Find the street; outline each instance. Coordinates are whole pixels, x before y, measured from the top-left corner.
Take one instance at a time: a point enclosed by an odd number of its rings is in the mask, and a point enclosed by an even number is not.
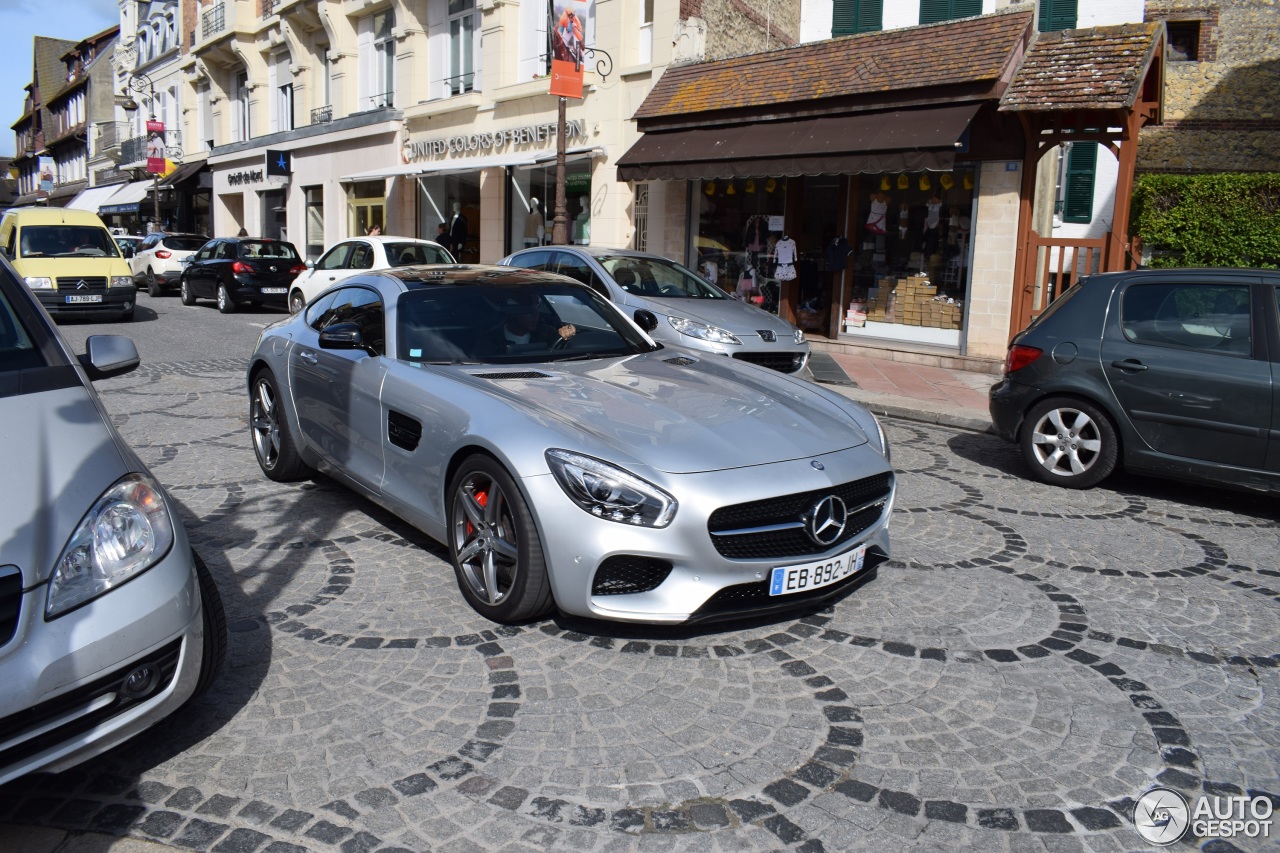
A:
[[[743,624],[658,629],[565,619],[512,628],[484,622],[461,598],[444,548],[331,480],[278,485],[260,474],[251,448],[243,367],[261,328],[287,315],[270,310],[219,311],[140,293],[135,323],[63,323],[62,332],[78,353],[91,333],[125,333],[136,341],[143,363],[134,373],[96,385],[118,428],[180,504],[192,540],[219,583],[231,628],[228,667],[204,699],[128,744],[62,775],[21,780],[0,789],[0,822],[130,835],[196,851],[291,851],[900,850],[1118,851],[1149,847],[1132,827],[1133,800],[1158,783],[1193,799],[1203,793],[1280,799],[1280,506],[1275,499],[1122,475],[1089,492],[1040,486],[1026,477],[1016,448],[990,435],[902,420],[885,421],[899,482],[892,532],[895,558],[869,583],[828,608]],[[1204,850],[1275,850],[1273,837],[1204,842]]]

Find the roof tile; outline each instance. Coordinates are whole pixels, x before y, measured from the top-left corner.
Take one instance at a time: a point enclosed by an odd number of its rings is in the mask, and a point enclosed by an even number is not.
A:
[[[1039,34],[1000,101],[1002,111],[1045,111],[1077,108],[1090,109],[1123,109],[1133,106],[1163,32],[1163,22],[1145,23],[1052,32]]]

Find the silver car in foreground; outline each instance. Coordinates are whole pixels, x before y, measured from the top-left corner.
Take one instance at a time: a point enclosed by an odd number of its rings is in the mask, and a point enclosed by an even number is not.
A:
[[[226,653],[226,626],[221,603],[210,575],[190,546],[174,504],[115,430],[88,380],[127,373],[138,365],[137,349],[127,337],[91,336],[79,360],[70,354],[49,318],[6,261],[0,263],[0,466],[7,480],[0,497],[0,784],[35,770],[60,771],[114,747],[177,710],[213,680]]]
[[[733,297],[682,266],[661,256],[629,250],[560,246],[527,248],[501,260],[500,264],[563,274],[595,288],[630,316],[637,310],[651,311],[659,320],[650,335],[656,340],[738,359],[787,373],[804,371],[811,351],[802,331],[775,315]]]
[[[558,609],[579,616],[657,623],[709,620],[788,609],[837,596],[869,579],[889,556],[888,526],[896,487],[884,435],[871,413],[840,395],[774,371],[655,342],[642,329],[658,322],[650,312],[639,312],[640,326],[591,288],[562,276],[508,267],[424,266],[360,274],[322,295],[300,314],[264,330],[247,370],[252,441],[261,468],[272,480],[291,480],[320,468],[448,546],[461,592],[475,610],[498,623],[531,620]]]

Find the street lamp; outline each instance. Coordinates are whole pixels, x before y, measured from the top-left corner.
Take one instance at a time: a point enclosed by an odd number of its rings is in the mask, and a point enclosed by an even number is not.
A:
[[[564,245],[569,244],[567,206],[565,192],[566,178],[565,174],[567,122],[566,113],[567,97],[559,96],[558,102],[556,153],[555,199],[553,211],[552,244]],[[613,65],[612,57],[605,50],[583,47],[582,51],[583,61],[589,56],[596,61],[596,73],[604,80],[611,74]]]
[[[152,125],[157,122],[155,111],[156,97],[153,81],[145,73],[132,73],[126,84],[127,89],[141,96],[145,93],[148,103],[149,118],[148,125]],[[159,182],[163,172],[163,162],[158,170],[154,171],[153,202],[153,221],[155,230],[160,230],[160,213]],[[164,131],[154,131],[148,127],[148,142],[154,133],[160,137],[159,150],[163,152],[164,156],[179,160],[183,154],[179,148],[167,149],[164,143]],[[122,105],[126,111],[137,110],[138,104],[130,97]],[[151,146],[148,145],[147,154],[150,161]]]

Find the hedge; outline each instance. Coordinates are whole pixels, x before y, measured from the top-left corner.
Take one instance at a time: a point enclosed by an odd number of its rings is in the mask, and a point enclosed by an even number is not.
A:
[[[1280,173],[1184,175],[1146,174],[1135,179],[1130,232],[1141,239],[1150,256],[1147,262],[1152,267],[1224,266],[1280,269]]]

